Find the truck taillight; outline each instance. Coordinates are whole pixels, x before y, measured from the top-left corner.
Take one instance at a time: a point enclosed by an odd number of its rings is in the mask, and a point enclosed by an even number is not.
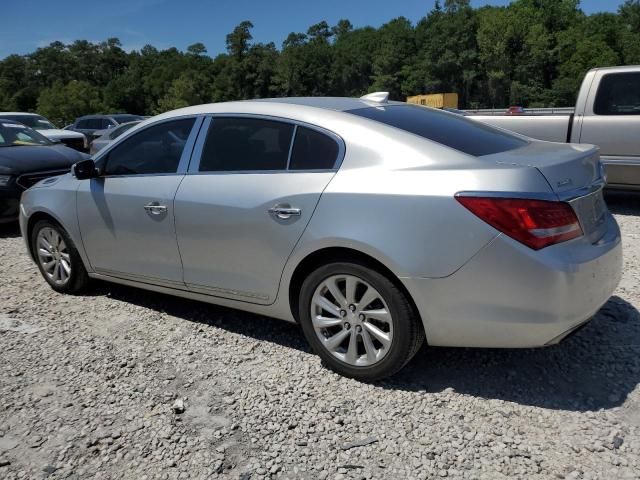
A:
[[[481,219],[498,230],[531,248],[536,250],[582,236],[583,232],[575,212],[569,204],[564,202],[529,199],[501,198],[457,195],[456,200]]]

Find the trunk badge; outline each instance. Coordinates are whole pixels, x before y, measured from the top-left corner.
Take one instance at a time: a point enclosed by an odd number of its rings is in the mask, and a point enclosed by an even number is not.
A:
[[[573,184],[572,183],[572,180],[573,179],[569,178],[557,182],[557,187],[562,187]]]

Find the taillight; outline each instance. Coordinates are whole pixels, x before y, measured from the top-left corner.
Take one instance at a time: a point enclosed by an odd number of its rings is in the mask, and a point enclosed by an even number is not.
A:
[[[535,250],[576,238],[580,237],[583,233],[577,217],[571,206],[564,202],[529,199],[499,198],[472,196],[456,196],[457,200],[470,211],[483,220],[505,234]]]

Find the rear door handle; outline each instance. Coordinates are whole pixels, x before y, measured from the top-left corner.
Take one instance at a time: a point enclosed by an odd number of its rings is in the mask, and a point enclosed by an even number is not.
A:
[[[159,202],[151,202],[143,207],[148,212],[152,214],[157,215],[164,213],[167,211],[167,207],[163,205],[160,205]]]
[[[268,210],[269,213],[281,219],[288,219],[294,216],[301,216],[301,209],[287,206],[276,205]]]

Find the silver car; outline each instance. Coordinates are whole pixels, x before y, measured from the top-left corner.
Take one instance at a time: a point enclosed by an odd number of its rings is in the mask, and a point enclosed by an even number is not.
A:
[[[621,232],[602,199],[603,176],[597,148],[585,145],[547,143],[508,133],[455,114],[390,101],[379,92],[360,98],[290,98],[200,105],[170,112],[145,120],[107,146],[92,159],[75,164],[72,174],[43,181],[22,196],[20,225],[30,253],[46,281],[58,292],[76,293],[85,287],[91,277],[231,307],[299,323],[308,341],[328,367],[348,376],[371,381],[401,370],[425,341],[432,346],[503,347],[533,347],[555,344],[591,318],[608,299],[621,278]]]
[[[94,155],[112,141],[140,122],[141,121],[133,121],[118,125],[118,126],[114,128],[93,132],[97,137],[91,142],[90,149],[90,154]]]

